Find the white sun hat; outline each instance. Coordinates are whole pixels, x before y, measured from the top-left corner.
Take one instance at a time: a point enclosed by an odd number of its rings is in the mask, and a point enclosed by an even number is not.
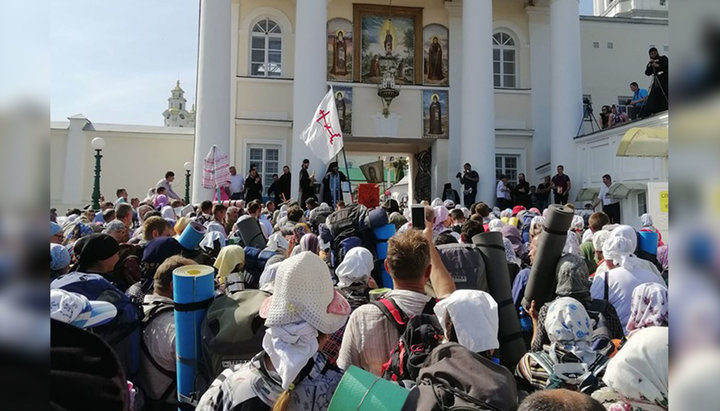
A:
[[[344,325],[350,312],[350,307],[348,302],[333,286],[328,268],[325,262],[312,252],[306,251],[284,260],[279,264],[274,284],[274,295],[265,300],[260,311],[260,316],[266,319],[265,323],[267,327],[291,324],[303,321],[308,323],[320,332],[326,334],[332,334]]]
[[[473,352],[477,353],[499,348],[499,343],[497,335],[499,325],[498,306],[496,302],[489,293],[478,290],[463,289],[455,291],[435,305],[434,310],[443,329],[446,333],[447,319],[451,320],[459,343]]]
[[[113,304],[103,301],[91,301],[81,294],[71,292],[61,289],[50,289],[50,316],[54,319],[74,326],[80,328],[89,328],[105,324],[114,319],[117,314],[117,309]]]

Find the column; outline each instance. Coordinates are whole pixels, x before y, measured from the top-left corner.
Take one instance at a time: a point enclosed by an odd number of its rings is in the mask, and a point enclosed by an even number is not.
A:
[[[299,200],[299,173],[302,161],[306,158],[310,160],[309,172],[315,171],[317,182],[321,181],[326,172],[326,163],[317,158],[300,139],[300,135],[311,120],[315,110],[327,91],[326,71],[327,53],[326,47],[327,7],[326,1],[310,0],[296,0],[295,43],[293,97],[293,125],[291,145],[291,162],[290,167],[292,171],[291,197]]]
[[[192,193],[191,201],[196,204],[213,198],[214,190],[202,188],[202,174],[204,158],[214,144],[223,152],[230,155],[231,97],[232,88],[231,65],[231,0],[200,0],[200,8],[198,59],[196,122],[193,160]]]
[[[83,133],[83,129],[89,120],[81,114],[68,117],[69,123],[66,150],[65,162],[64,166],[63,191],[62,199],[63,203],[69,206],[79,206],[83,199],[82,196],[85,182],[84,177],[85,158],[91,153],[94,154],[92,150],[88,148],[88,143]]]
[[[550,139],[551,131],[550,124],[551,106],[547,103],[550,99],[550,74],[551,70],[550,55],[550,41],[549,8],[526,6],[526,12],[528,16],[530,37],[530,53],[531,85],[532,93],[531,97],[533,140],[533,170],[528,170],[527,180],[536,185],[541,182],[545,174],[538,174],[539,167],[550,162]]]
[[[551,166],[551,175],[559,164],[564,165],[565,173],[570,176],[571,180],[577,175],[577,169],[575,158],[575,146],[573,140],[577,133],[577,129],[582,117],[582,86],[580,41],[579,8],[578,0],[551,0],[550,5],[551,68],[550,73],[551,101],[551,150],[550,154]],[[580,187],[580,182],[576,180],[572,188],[569,199],[573,202],[575,194]]]
[[[445,6],[448,11],[449,49],[448,54],[451,59],[455,59],[450,62],[449,71],[449,106],[452,110],[450,116],[447,164],[447,175],[454,188],[460,193],[462,189],[458,179],[454,177],[460,169],[461,138],[462,98],[462,67],[461,63],[463,52],[462,46],[463,42],[462,27],[462,4],[455,2],[446,2]]]
[[[495,200],[495,105],[493,77],[492,30],[492,0],[464,0],[462,7],[462,35],[463,39],[461,60],[462,64],[461,128],[460,145],[460,163],[456,166],[460,167],[468,161],[478,173],[480,178],[476,200],[494,204]]]

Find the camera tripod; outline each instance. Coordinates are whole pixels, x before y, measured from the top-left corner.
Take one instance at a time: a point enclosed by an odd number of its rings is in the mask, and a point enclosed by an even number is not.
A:
[[[592,132],[596,131],[594,130],[596,125],[599,132],[602,128],[598,123],[593,111],[592,103],[589,99],[585,98],[583,101],[584,109],[578,129],[577,134],[576,132],[576,137],[580,136],[582,128],[584,122],[590,122]]]
[[[647,103],[651,94],[655,91],[656,87],[660,90],[665,101],[665,103],[669,105],[669,102],[667,94],[662,85],[659,79],[655,68],[653,68],[653,75],[650,87],[648,93],[648,97],[645,105],[641,106],[641,107],[637,114],[638,118],[643,118],[648,115],[647,112]],[[653,113],[648,114],[652,115]]]

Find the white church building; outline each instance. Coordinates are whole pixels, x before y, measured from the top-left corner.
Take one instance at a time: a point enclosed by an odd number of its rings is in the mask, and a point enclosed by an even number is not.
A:
[[[343,137],[348,160],[406,155],[409,160],[409,193],[411,200],[439,197],[446,181],[461,191],[456,175],[466,161],[480,174],[477,201],[495,202],[496,175],[507,174],[512,182],[523,172],[531,184],[538,184],[561,163],[574,183],[570,201],[586,202],[578,196],[585,188],[598,187],[603,173],[615,174],[621,183],[626,173],[632,181],[667,181],[667,170],[650,158],[653,166],[623,173],[624,160],[616,161],[612,149],[593,152],[600,157],[591,161],[581,147],[588,142],[621,137],[625,126],[595,134],[597,127],[583,120],[583,96],[591,100],[598,115],[602,105],[623,104],[632,95],[628,83],[635,81],[647,89],[652,80],[644,75],[650,46],[670,57],[666,2],[661,0],[594,0],[594,16],[580,16],[578,0],[408,0],[356,2],[349,0],[200,0],[200,12],[196,111],[188,111],[178,83],[164,116],[165,127],[94,125],[87,119],[53,123],[51,168],[55,174],[50,198],[58,207],[88,201],[92,188],[92,152],[89,141],[100,133],[118,138],[103,151],[103,186],[105,194],[126,185],[132,196],[141,197],[169,169],[176,171],[176,192],[182,189],[182,163],[192,161],[192,202],[198,202],[212,195],[200,186],[203,160],[213,144],[223,150],[242,174],[256,164],[267,187],[270,176],[287,164],[293,172],[293,195],[297,192],[298,169],[306,157],[318,176],[324,175],[327,165],[313,156],[298,138],[330,85],[343,103]],[[380,82],[389,78],[395,82],[394,99],[381,98]],[[126,167],[124,172],[113,175],[129,156],[138,164],[149,163],[151,168]],[[641,209],[636,200],[623,207],[623,213],[637,214]],[[170,150],[171,154],[142,149],[143,145]],[[113,160],[114,148],[126,158]]]

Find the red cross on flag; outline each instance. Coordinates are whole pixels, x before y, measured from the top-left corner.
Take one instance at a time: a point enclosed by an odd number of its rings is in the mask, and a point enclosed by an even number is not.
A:
[[[301,139],[321,161],[329,161],[337,155],[343,147],[343,140],[334,96],[332,87],[319,104],[312,119],[300,137]]]

